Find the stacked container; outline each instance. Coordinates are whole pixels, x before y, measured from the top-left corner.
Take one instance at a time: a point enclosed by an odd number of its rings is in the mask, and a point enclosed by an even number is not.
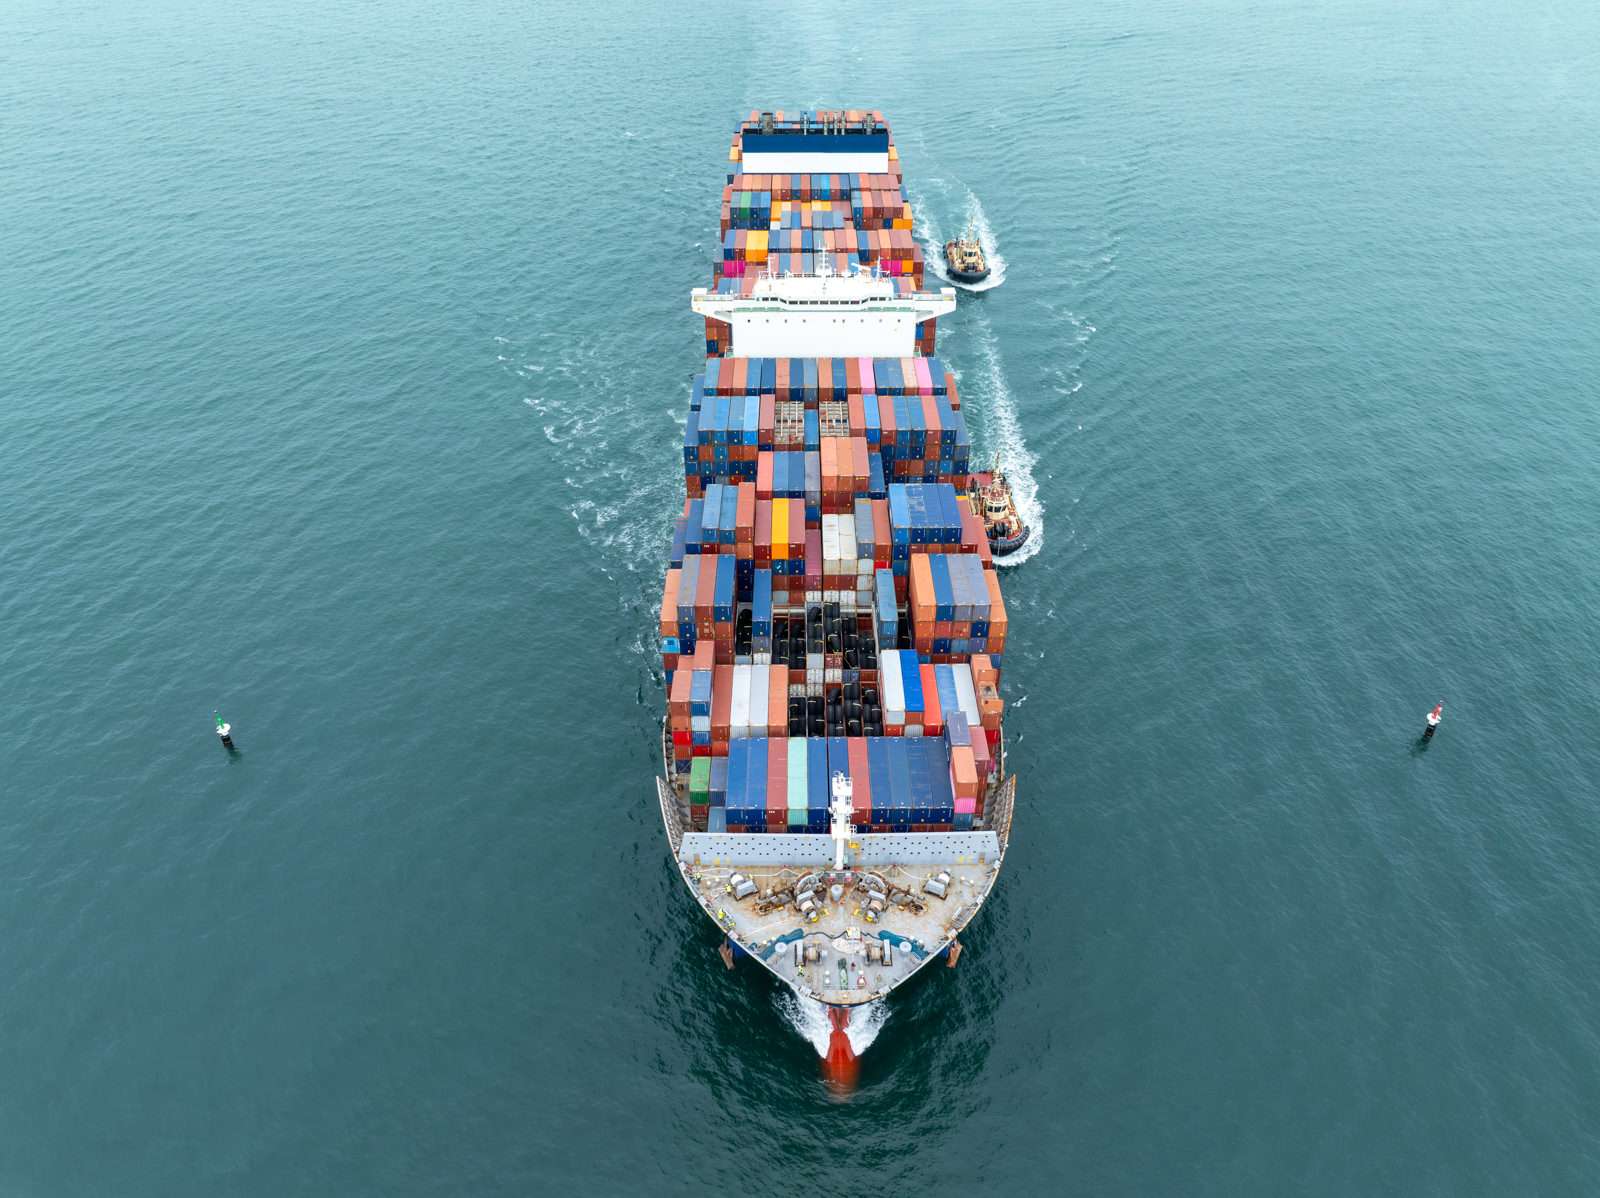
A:
[[[667,745],[672,771],[696,830],[778,834],[826,832],[833,774],[852,780],[852,823],[858,832],[938,832],[983,827],[986,798],[998,777],[1001,725],[1000,666],[1009,624],[983,527],[967,496],[972,448],[954,376],[935,355],[936,322],[918,326],[914,358],[733,358],[730,326],[706,320],[706,368],[692,379],[682,447],[687,497],[672,529],[672,547],[658,614],[661,661],[667,680]],[[921,286],[923,266],[891,141],[888,172],[777,174],[741,170],[741,136],[765,129],[756,113],[735,138],[721,204],[721,247],[714,288],[749,295],[760,271],[875,264],[904,292]],[[778,131],[805,130],[841,114],[775,114]],[[880,113],[842,113],[851,130],[886,133]]]

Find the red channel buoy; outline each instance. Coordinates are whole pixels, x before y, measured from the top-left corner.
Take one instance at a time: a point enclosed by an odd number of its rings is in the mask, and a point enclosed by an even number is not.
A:
[[[1441,700],[1427,716],[1425,730],[1423,735],[1424,739],[1431,739],[1435,733],[1442,719],[1442,713],[1443,701]]]

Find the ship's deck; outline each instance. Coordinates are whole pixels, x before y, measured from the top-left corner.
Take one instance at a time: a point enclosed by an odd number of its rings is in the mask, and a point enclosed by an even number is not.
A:
[[[1001,861],[993,833],[862,837],[859,841],[937,841],[946,837],[960,839],[977,852],[951,851],[950,860],[871,867],[847,865],[843,872],[832,871],[831,840],[825,836],[765,836],[768,841],[828,842],[827,868],[806,864],[741,865],[717,863],[696,852],[695,833],[685,837],[678,864],[697,901],[739,947],[800,992],[828,1004],[854,1005],[880,998],[942,952],[973,917],[989,894]],[[762,901],[763,894],[794,891],[806,879],[816,879],[815,919],[803,915],[793,901]],[[882,880],[887,901],[882,914],[868,920],[869,878]],[[757,893],[736,901],[729,880],[735,872],[751,879]],[[941,873],[950,878],[943,898],[927,893],[924,884]],[[884,842],[877,847],[890,854],[895,847]],[[775,842],[770,852],[785,855]],[[798,844],[794,856],[808,855]],[[880,952],[887,944],[888,962]]]
[[[677,789],[658,777],[658,796],[675,863],[695,899],[735,946],[801,993],[830,1005],[858,1005],[880,998],[945,951],[988,898],[1002,863],[1015,800],[1015,779],[1002,776],[990,795],[988,827],[972,832],[855,835],[848,843],[843,870],[834,871],[835,841],[827,834],[719,834],[685,831],[686,803]],[[732,879],[737,874],[754,882],[755,892],[735,899]],[[948,874],[943,897],[927,891],[927,882]],[[873,890],[882,894],[882,912],[868,911]],[[801,900],[810,890],[814,907],[802,911]]]

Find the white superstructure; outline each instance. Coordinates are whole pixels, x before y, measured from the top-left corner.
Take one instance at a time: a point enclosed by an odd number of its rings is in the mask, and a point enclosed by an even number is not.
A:
[[[758,278],[750,296],[716,294],[703,287],[691,291],[691,307],[696,314],[727,323],[732,329],[732,357],[871,357],[900,358],[914,356],[919,323],[952,313],[956,307],[955,289],[897,295],[893,279],[862,271],[842,276],[825,268],[813,275],[771,274]]]
[[[766,153],[754,151],[745,153],[741,160],[741,169],[747,173],[760,174],[863,173],[883,173],[889,169],[889,160],[886,152],[878,151],[860,153],[844,152],[796,152]]]

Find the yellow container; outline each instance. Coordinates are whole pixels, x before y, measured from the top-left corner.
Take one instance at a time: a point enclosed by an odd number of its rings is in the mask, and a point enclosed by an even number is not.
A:
[[[777,560],[788,560],[789,526],[789,505],[780,499],[772,502],[771,532],[772,536],[772,557]]]
[[[746,246],[745,260],[750,262],[761,263],[767,261],[769,235],[767,230],[750,230]]]

